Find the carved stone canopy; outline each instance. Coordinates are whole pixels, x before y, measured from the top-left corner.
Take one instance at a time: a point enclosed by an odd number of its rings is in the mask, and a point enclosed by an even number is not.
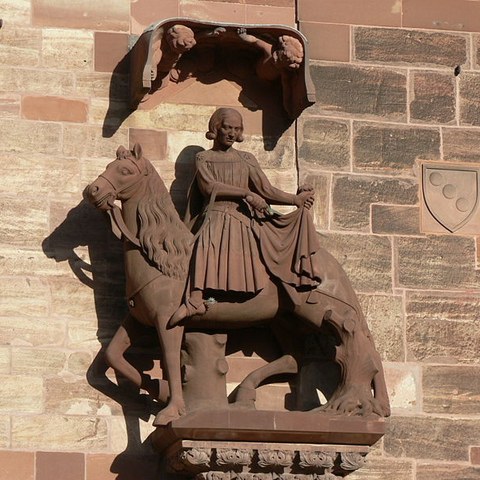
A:
[[[264,87],[259,97],[272,96],[279,92],[281,102],[288,116],[292,120],[298,117],[305,108],[315,103],[315,90],[310,77],[307,40],[300,32],[288,26],[272,25],[248,25],[202,22],[185,18],[173,18],[150,25],[142,34],[132,49],[130,67],[130,99],[132,108],[136,108],[144,100],[158,90],[165,88],[171,82],[178,83],[192,77],[206,83],[214,83],[223,78],[229,78],[241,85],[243,92]]]

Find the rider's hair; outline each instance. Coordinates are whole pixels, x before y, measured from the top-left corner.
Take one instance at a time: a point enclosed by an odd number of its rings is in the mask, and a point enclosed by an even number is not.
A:
[[[232,108],[218,108],[212,115],[209,121],[208,130],[206,134],[206,138],[210,140],[216,140],[217,132],[225,118],[230,115],[235,115],[240,119],[241,125],[241,130],[236,139],[237,142],[241,142],[244,140],[243,133],[243,119],[240,113],[236,110]]]

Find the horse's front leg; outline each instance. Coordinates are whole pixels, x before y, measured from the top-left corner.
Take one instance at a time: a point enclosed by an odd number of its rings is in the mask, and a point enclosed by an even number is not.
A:
[[[165,370],[170,389],[170,398],[167,406],[158,413],[153,423],[154,426],[163,426],[185,414],[186,412],[182,389],[180,359],[180,353],[184,327],[178,326],[171,328],[167,328],[169,317],[161,317],[156,320],[156,327],[163,355],[162,354],[163,361],[162,365]]]

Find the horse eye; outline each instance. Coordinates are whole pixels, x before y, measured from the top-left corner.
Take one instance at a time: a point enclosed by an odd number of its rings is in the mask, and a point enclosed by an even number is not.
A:
[[[121,169],[121,174],[123,175],[127,175],[131,174],[130,170],[127,168],[125,167]]]

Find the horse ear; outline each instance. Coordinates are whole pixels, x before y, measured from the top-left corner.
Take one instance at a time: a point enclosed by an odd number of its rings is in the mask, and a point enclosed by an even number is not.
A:
[[[122,145],[120,146],[119,146],[116,152],[116,157],[119,159],[123,159],[127,157],[129,153],[128,149],[127,149]]]
[[[140,145],[141,144],[135,143],[134,148],[133,146],[132,152],[134,156],[137,160],[141,158],[142,158],[142,149]]]

